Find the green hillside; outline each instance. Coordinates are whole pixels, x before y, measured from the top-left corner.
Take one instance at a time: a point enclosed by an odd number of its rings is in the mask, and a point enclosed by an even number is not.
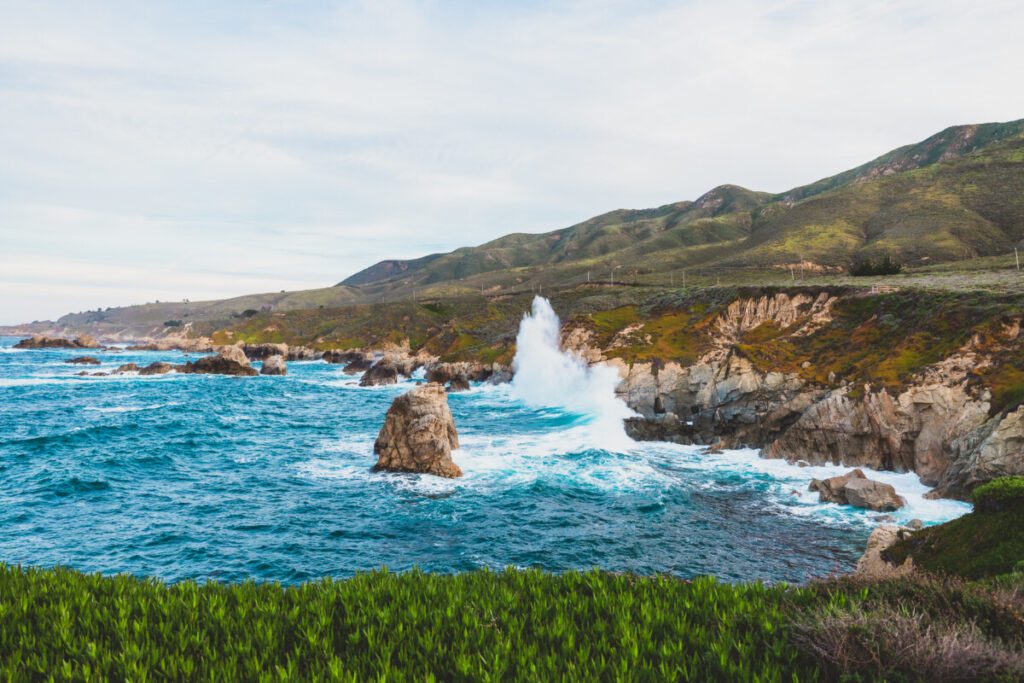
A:
[[[750,267],[783,271],[802,262],[809,269],[839,272],[855,259],[887,253],[907,265],[919,266],[1009,253],[1024,237],[1024,121],[951,127],[919,143],[902,147],[859,167],[774,196],[729,185],[717,187],[694,202],[679,202],[654,209],[613,211],[565,229],[537,235],[513,234],[483,245],[409,261],[385,261],[342,281],[341,285],[360,286],[367,296],[380,301],[424,286],[439,294],[450,293],[437,286],[499,290],[526,284],[551,286],[600,277],[618,267],[633,277],[688,268],[729,278]]]

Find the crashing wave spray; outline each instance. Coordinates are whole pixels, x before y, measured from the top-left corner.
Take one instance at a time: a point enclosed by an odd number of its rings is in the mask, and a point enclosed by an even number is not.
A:
[[[620,379],[615,368],[603,365],[589,366],[579,357],[562,349],[560,342],[560,322],[549,301],[537,295],[533,300],[531,312],[525,315],[520,325],[516,340],[517,348],[513,363],[512,393],[516,398],[533,407],[559,407],[590,417],[588,432],[595,438],[595,446],[607,449],[624,449],[635,444],[625,433],[623,419],[635,414],[614,393]]]

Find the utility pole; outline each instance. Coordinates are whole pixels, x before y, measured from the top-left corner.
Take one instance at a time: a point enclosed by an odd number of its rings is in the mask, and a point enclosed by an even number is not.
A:
[[[1019,272],[1020,270],[1020,262],[1018,252],[1018,250],[1015,246],[1014,250],[1016,263],[1016,268]]]
[[[588,270],[587,273],[587,284],[590,284],[591,280],[591,271]]]
[[[792,265],[791,264],[789,268],[791,275],[791,281],[795,281],[795,274],[794,269]]]

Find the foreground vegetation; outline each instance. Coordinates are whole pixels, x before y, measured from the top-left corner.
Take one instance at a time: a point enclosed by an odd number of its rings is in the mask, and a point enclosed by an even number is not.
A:
[[[286,588],[276,584],[161,583],[124,576],[87,575],[64,569],[22,569],[0,566],[0,677],[4,680],[341,680],[360,681],[633,680],[746,681],[865,680],[1018,680],[1024,673],[1021,581],[1012,576],[991,584],[967,584],[955,579],[920,577],[868,584],[849,579],[827,581],[800,588],[759,584],[729,585],[704,577],[692,581],[592,572],[554,575],[538,571],[474,572],[456,575],[375,572],[340,581],[324,580]]]
[[[882,555],[894,563],[901,563],[909,556],[913,558],[915,565],[928,571],[974,579],[994,577],[1012,572],[1024,573],[1024,477],[1000,477],[973,490],[974,512],[947,523],[926,529],[901,541]],[[1024,628],[1024,617],[1020,625]]]

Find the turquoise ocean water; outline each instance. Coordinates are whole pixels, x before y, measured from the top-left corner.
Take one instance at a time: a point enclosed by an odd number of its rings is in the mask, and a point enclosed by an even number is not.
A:
[[[243,378],[193,375],[76,377],[82,367],[63,363],[81,350],[13,350],[14,338],[0,338],[0,561],[35,566],[67,565],[84,571],[125,572],[168,579],[269,580],[296,582],[322,576],[342,576],[379,567],[455,572],[484,567],[592,568],[689,576],[710,573],[729,580],[760,579],[798,581],[852,568],[878,515],[821,503],[805,491],[810,478],[840,472],[845,468],[802,468],[758,458],[752,449],[709,455],[702,448],[649,443],[614,445],[593,429],[594,417],[567,407],[531,407],[518,400],[509,386],[480,386],[449,398],[463,446],[453,457],[467,475],[460,480],[371,472],[373,442],[391,400],[412,384],[363,389],[339,367],[318,361],[290,363],[288,376]],[[911,501],[898,517],[936,523],[964,513],[968,506],[950,501],[927,501],[914,475],[879,474]],[[104,364],[87,371],[108,371],[123,363],[184,362],[182,352],[93,352]]]

